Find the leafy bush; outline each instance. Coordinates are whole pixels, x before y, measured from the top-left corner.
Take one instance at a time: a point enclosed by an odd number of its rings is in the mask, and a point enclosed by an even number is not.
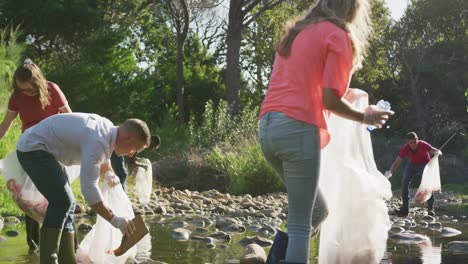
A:
[[[221,174],[225,175],[229,179],[228,188],[229,192],[235,194],[241,194],[248,193],[253,195],[257,195],[271,192],[284,191],[285,189],[283,183],[273,169],[264,158],[258,141],[246,140],[237,147],[228,147],[224,149],[217,147],[213,148],[206,156],[206,162],[217,171]]]
[[[247,138],[255,138],[257,131],[257,123],[258,107],[251,108],[249,104],[245,106],[241,113],[238,115],[230,115],[229,108],[227,101],[219,101],[218,105],[215,105],[212,101],[208,101],[205,106],[205,110],[200,121],[195,120],[194,116],[192,115],[189,122],[189,128],[191,140],[194,145],[205,147],[213,147],[217,145],[229,144],[234,145],[238,144]]]

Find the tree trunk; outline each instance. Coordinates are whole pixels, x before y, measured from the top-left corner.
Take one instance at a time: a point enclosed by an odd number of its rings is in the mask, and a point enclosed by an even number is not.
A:
[[[177,60],[176,71],[176,100],[178,108],[178,120],[179,124],[183,124],[184,122],[184,81],[183,70],[184,52],[183,54],[184,39],[178,33],[177,40],[177,55],[176,62]]]
[[[242,36],[243,19],[242,12],[243,1],[237,0],[231,0],[230,2],[228,26],[227,31],[227,59],[225,84],[226,88],[226,99],[231,109],[231,113],[236,114],[240,111],[240,51]]]

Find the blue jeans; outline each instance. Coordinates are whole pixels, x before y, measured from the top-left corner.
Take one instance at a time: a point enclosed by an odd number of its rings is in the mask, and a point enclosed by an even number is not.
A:
[[[125,160],[123,156],[118,157],[114,150],[114,152],[112,154],[110,159],[112,168],[117,176],[118,176],[121,184],[124,190],[125,190],[125,187],[124,187],[127,176],[127,171],[125,165]]]
[[[18,161],[29,176],[41,194],[48,200],[49,204],[44,218],[43,227],[58,229],[62,229],[70,232],[74,230],[73,223],[75,204],[75,200],[65,168],[50,153],[41,150],[26,152],[17,151]]]
[[[259,124],[259,140],[265,158],[280,176],[286,186],[288,195],[288,206],[287,229],[289,238],[285,262],[308,263],[310,247],[310,240],[313,208],[317,192],[320,163],[320,144],[319,139],[318,130],[315,126],[287,117],[284,113],[269,112],[262,117]]]
[[[424,168],[427,164],[413,164],[409,162],[404,172],[401,184],[402,198],[402,203],[403,201],[402,208],[404,210],[409,210],[409,187],[411,183],[411,182],[416,175],[422,175]],[[427,206],[428,210],[433,210],[434,200],[434,193],[427,202]]]

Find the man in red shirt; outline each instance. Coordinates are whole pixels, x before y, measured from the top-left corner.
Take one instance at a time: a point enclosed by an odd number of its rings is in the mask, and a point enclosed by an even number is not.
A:
[[[441,155],[441,151],[433,147],[428,143],[422,140],[419,140],[417,134],[414,132],[408,132],[406,139],[406,143],[401,150],[398,156],[393,163],[389,171],[385,173],[386,178],[390,178],[405,157],[409,157],[409,162],[403,174],[401,185],[402,197],[402,205],[400,209],[396,210],[396,214],[401,217],[405,217],[408,216],[409,210],[409,186],[415,175],[422,175],[425,165],[430,161],[431,157],[430,155],[434,155],[437,153]],[[434,216],[435,214],[433,206],[434,204],[434,197],[433,194],[427,203],[428,214]]]

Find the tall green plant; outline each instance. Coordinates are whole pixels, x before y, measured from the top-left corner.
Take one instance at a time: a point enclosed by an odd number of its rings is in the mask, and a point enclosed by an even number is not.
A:
[[[222,100],[216,105],[211,100],[206,103],[204,112],[199,123],[192,114],[189,124],[190,134],[192,142],[196,145],[203,147],[212,147],[218,145],[235,145],[240,144],[243,140],[255,138],[257,131],[257,123],[258,107],[251,108],[250,105],[246,105],[238,115],[231,115],[228,103]]]
[[[14,72],[21,59],[22,54],[25,48],[23,44],[18,43],[18,38],[21,34],[19,27],[9,28],[11,27],[0,30],[0,111],[2,112],[0,115],[2,121],[5,113],[9,96],[11,94],[11,90],[9,89]],[[15,122],[7,135],[0,140],[0,158],[3,158],[7,154],[15,150],[15,146],[20,134],[19,123]]]

